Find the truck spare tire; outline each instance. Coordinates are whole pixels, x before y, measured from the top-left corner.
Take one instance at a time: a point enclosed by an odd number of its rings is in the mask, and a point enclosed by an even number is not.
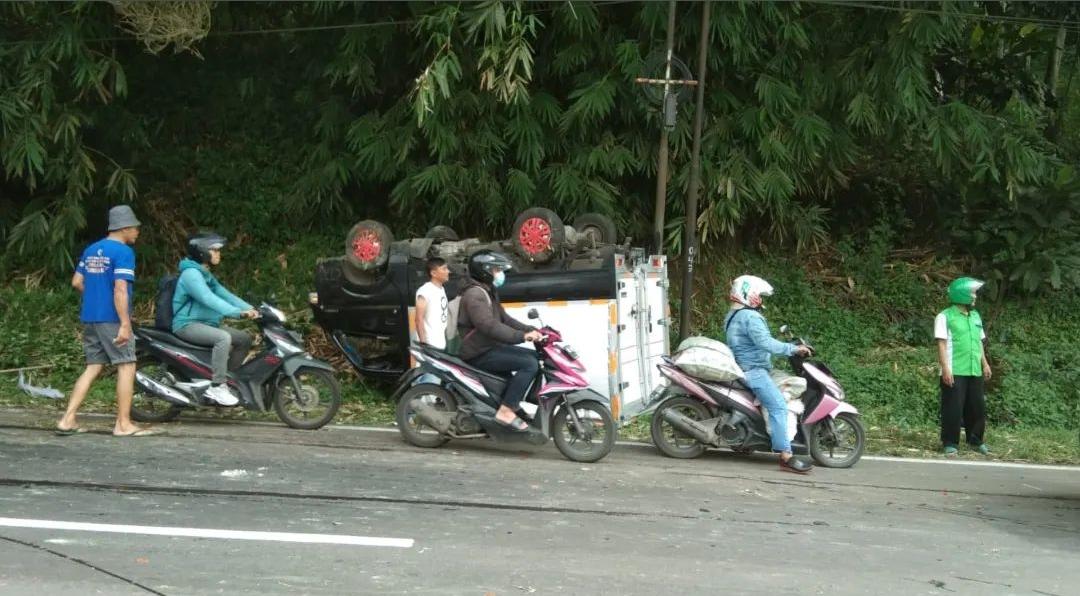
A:
[[[516,219],[512,232],[512,238],[515,249],[522,258],[534,263],[547,263],[562,250],[566,237],[564,224],[557,214],[547,208],[530,208],[521,213]]]
[[[614,244],[618,242],[616,225],[610,217],[599,213],[587,213],[574,218],[573,226],[577,232],[585,237],[589,246],[604,244]]]
[[[361,271],[376,271],[385,266],[388,260],[393,237],[389,228],[380,222],[373,220],[365,220],[356,224],[347,235],[345,249],[346,258],[350,265]]]
[[[453,228],[445,225],[436,225],[429,229],[425,235],[425,238],[432,239],[437,242],[450,241],[457,241],[461,239]]]

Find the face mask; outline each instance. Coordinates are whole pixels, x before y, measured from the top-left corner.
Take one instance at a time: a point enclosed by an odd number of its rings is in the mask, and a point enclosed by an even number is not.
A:
[[[493,286],[498,288],[504,285],[505,281],[505,274],[501,271],[494,274],[493,279]]]

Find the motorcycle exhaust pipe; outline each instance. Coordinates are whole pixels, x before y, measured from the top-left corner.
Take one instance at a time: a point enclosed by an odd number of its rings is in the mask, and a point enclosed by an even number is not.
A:
[[[160,382],[146,375],[140,371],[136,371],[136,384],[144,391],[175,405],[186,406],[190,407],[192,403],[190,399],[179,391]]]
[[[678,430],[691,436],[703,444],[716,446],[718,442],[718,438],[714,431],[705,427],[698,422],[684,415],[673,408],[665,408],[660,414],[662,418]]]
[[[414,400],[411,405],[413,411],[418,421],[425,425],[433,428],[441,434],[450,434],[452,423],[454,418],[453,414],[440,411],[426,403],[419,400]]]

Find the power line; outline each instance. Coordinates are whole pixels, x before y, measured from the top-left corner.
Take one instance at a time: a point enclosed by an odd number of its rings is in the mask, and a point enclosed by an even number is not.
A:
[[[423,19],[415,19],[371,22],[362,22],[331,25],[320,25],[296,27],[223,31],[217,31],[211,30],[203,39],[210,38],[233,37],[268,34],[296,33],[371,28],[389,26],[415,25]],[[82,40],[83,43],[94,43],[128,41],[139,41],[136,36],[114,36]],[[635,3],[636,0],[607,0],[600,2],[594,2],[594,6],[601,7],[613,5]],[[16,40],[0,42],[0,46],[34,43],[49,43],[49,40]],[[527,11],[527,14],[541,14],[557,10],[560,6]]]
[[[889,4],[871,4],[860,2],[849,2],[841,0],[801,0],[809,4],[817,4],[840,7],[860,8],[870,10],[934,15],[973,19],[983,21],[1022,25],[1030,24],[1042,27],[1063,27],[1070,31],[1080,31],[1080,21],[1057,20],[1032,17],[1019,17],[1004,15],[992,15],[927,9],[923,8],[907,7]]]

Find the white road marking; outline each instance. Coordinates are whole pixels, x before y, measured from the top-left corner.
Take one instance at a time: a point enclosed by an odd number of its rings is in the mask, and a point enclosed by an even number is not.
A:
[[[885,456],[863,456],[861,460],[900,463],[993,467],[1018,469],[1041,470],[1061,472],[1080,472],[1080,466],[1070,465],[1029,464],[1016,462],[957,460],[913,458]],[[329,430],[386,433],[399,433],[397,428],[334,424],[329,424],[323,428]],[[226,422],[236,424],[285,428],[282,423],[257,421],[229,420],[214,419],[213,422]],[[617,446],[655,449],[651,443],[635,441],[615,441]],[[115,415],[88,413],[79,416],[90,417],[97,417],[113,419]],[[192,417],[192,421],[199,421],[198,417]],[[16,413],[20,410],[8,410]]]
[[[921,464],[953,465],[964,466],[991,467],[1036,470],[1041,470],[1061,472],[1080,472],[1080,466],[1035,464],[1011,462],[989,461],[952,460],[940,459],[927,459],[880,456],[863,456],[861,460]]]
[[[176,527],[145,526],[89,523],[0,517],[0,527],[26,528],[149,535],[184,537],[287,542],[317,544],[331,544],[357,546],[370,546],[400,548],[413,548],[414,539],[322,534],[230,530]]]

